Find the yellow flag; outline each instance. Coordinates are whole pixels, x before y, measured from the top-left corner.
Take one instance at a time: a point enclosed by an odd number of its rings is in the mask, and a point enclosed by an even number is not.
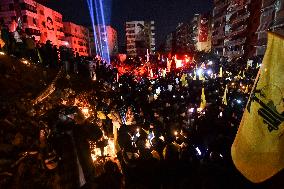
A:
[[[150,132],[148,131],[150,130],[146,130],[143,128],[142,129],[148,136]]]
[[[227,95],[228,91],[228,87],[226,84],[226,86],[222,100],[222,104],[226,105],[227,107]]]
[[[245,92],[243,92],[247,94],[249,91],[249,85],[247,85],[245,89]]]
[[[98,110],[97,115],[98,118],[104,120],[102,119],[106,119],[106,118],[105,114],[101,111],[99,111]]]
[[[182,86],[184,87],[188,86],[187,79],[186,78],[186,74],[184,73],[181,78]]]
[[[202,71],[199,75],[198,73],[199,79],[201,81],[205,81],[204,73]]]
[[[0,49],[4,47],[5,46],[5,42],[1,39],[1,35],[0,36]],[[1,34],[1,30],[0,33]]]
[[[164,69],[162,71],[162,77],[165,78],[166,76],[166,71],[168,70]]]
[[[194,75],[193,80],[196,80],[196,71],[194,69]]]
[[[37,53],[39,60],[40,63],[43,63],[43,60],[41,55],[38,49],[36,49],[37,51]]]
[[[151,153],[153,157],[154,158],[160,160],[161,159],[159,153],[157,151],[153,150]]]
[[[204,88],[202,88],[201,101],[200,108],[203,109],[206,107],[206,101],[205,92]]]
[[[261,66],[252,91],[237,134],[231,149],[232,158],[237,169],[249,180],[256,183],[263,182],[277,173],[284,168],[284,118],[284,105],[283,101],[284,83],[284,55],[283,51],[284,45],[284,39],[283,37],[273,33],[268,33],[268,43],[262,66]]]

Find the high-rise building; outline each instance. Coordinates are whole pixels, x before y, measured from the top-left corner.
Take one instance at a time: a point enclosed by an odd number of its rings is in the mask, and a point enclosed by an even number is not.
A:
[[[198,42],[198,36],[199,20],[200,14],[195,14],[193,18],[190,23],[190,42],[194,49],[195,51],[196,49],[196,45]]]
[[[108,54],[108,52],[110,56],[115,56],[118,52],[118,46],[117,31],[113,28],[111,26],[107,26],[103,27],[102,25],[96,25],[95,28],[95,32],[94,34],[94,29],[91,27],[89,27],[90,35],[90,41],[91,55],[94,56],[101,53],[100,51],[104,51],[103,54]]]
[[[163,51],[164,53],[169,55],[171,53],[175,53],[176,47],[176,32],[173,32],[169,33],[166,37],[164,44],[164,48]]]
[[[203,51],[207,52],[211,51],[211,39],[212,35],[211,24],[211,18],[210,14],[205,13],[207,14],[195,14],[191,22],[187,23],[180,23],[176,28],[176,30],[168,35],[167,36],[164,47],[165,49],[164,51],[168,54],[169,52],[173,54],[178,53],[180,54],[191,53],[195,51]]]
[[[176,36],[176,47],[175,49],[176,53],[186,53],[190,51],[191,51],[190,36],[190,27],[189,23],[179,23],[177,27],[176,28],[175,34]]]
[[[89,31],[86,27],[72,23],[73,22],[64,22],[64,27],[65,39],[68,43],[67,42],[67,47],[72,48],[75,53],[79,53],[80,56],[88,56],[89,54],[89,45],[90,41],[89,36]]]
[[[261,15],[260,20],[260,24],[257,31],[258,37],[258,42],[256,46],[256,55],[259,56],[263,56],[265,53],[266,48],[267,44],[267,31],[271,31],[284,35],[284,0],[262,0]]]
[[[14,19],[17,23],[20,18],[22,25],[22,29],[29,35],[33,35],[38,42],[45,43],[48,39],[55,45],[59,46],[64,44],[64,35],[63,30],[62,15],[59,13],[32,0],[21,0],[17,1],[11,0],[0,0],[0,18],[1,22],[3,21],[6,25],[10,25]]]
[[[228,58],[228,59],[232,59],[242,57],[245,59],[255,56],[255,48],[257,41],[257,37],[256,32],[259,25],[260,10],[261,4],[261,0],[237,0],[235,1],[231,1],[228,6],[226,15],[226,19],[225,32],[226,38],[224,41],[224,56]]]
[[[144,56],[147,52],[147,48],[151,54],[156,50],[155,45],[155,25],[154,21],[133,21],[131,22],[126,22],[126,36],[127,54],[131,56]]]
[[[229,0],[214,0],[213,18],[213,22],[212,27],[213,25],[212,32],[213,30],[212,37],[212,45],[213,51],[216,55],[223,56],[225,33],[226,15]]]
[[[215,0],[214,2],[215,6],[213,12],[213,35],[212,40],[213,50],[217,55],[227,57],[229,60],[242,57],[245,59],[255,56],[255,47],[257,43],[257,37],[256,32],[259,25],[259,21],[261,4],[261,0],[236,0],[228,1]]]

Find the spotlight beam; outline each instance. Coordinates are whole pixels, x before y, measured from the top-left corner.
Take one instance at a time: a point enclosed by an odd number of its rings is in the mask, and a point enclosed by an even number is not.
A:
[[[98,43],[97,35],[95,29],[95,20],[94,15],[93,4],[92,0],[87,0],[87,2],[89,10],[91,20],[92,24],[93,31],[94,37],[95,42],[96,54],[99,54],[99,50]]]
[[[108,44],[108,37],[106,29],[105,18],[104,10],[102,2],[102,0],[98,0],[100,4],[101,14],[102,22],[104,30],[104,32],[106,35],[106,54],[107,52],[106,56],[108,57],[105,57],[109,63],[110,61],[109,51]]]
[[[92,25],[94,33],[96,52],[99,56],[106,60],[109,65],[110,61],[110,53],[108,41],[108,37],[106,23],[105,21],[106,17],[104,10],[104,7],[106,2],[102,0],[87,0],[87,2],[89,9]],[[96,29],[96,25],[98,26]]]
[[[104,58],[103,55],[102,40],[101,35],[101,31],[100,24],[101,26],[100,22],[101,24],[100,19],[100,17],[98,12],[99,12],[97,0],[94,0],[95,10],[96,17],[98,28],[97,26],[98,32],[98,39],[99,39],[98,43],[100,51],[99,55]],[[94,30],[96,29],[95,27]]]

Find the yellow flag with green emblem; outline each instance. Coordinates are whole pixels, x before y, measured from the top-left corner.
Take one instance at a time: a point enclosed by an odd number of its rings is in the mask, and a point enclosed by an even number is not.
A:
[[[253,88],[237,134],[231,149],[231,153],[233,161],[236,167],[246,178],[255,183],[263,182],[273,176],[284,168],[284,118],[284,105],[283,101],[284,95],[284,55],[283,51],[284,45],[284,39],[283,37],[273,33],[268,33],[268,43],[266,52],[260,69]]]

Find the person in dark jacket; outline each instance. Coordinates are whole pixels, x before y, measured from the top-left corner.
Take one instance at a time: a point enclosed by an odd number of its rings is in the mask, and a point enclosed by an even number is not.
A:
[[[100,189],[121,189],[122,187],[122,174],[121,174],[117,165],[117,164],[111,161],[109,161],[105,163],[104,168],[105,172],[96,179],[98,184],[97,188]]]
[[[94,179],[94,175],[93,164],[91,156],[91,152],[89,146],[89,140],[96,141],[102,137],[102,133],[98,126],[91,125],[84,121],[83,115],[80,112],[77,107],[73,107],[67,109],[64,114],[61,115],[62,121],[56,125],[57,133],[58,133],[55,138],[54,136],[53,145],[59,157],[60,161],[58,165],[58,170],[60,177],[60,183],[61,187],[67,189],[90,188]]]

